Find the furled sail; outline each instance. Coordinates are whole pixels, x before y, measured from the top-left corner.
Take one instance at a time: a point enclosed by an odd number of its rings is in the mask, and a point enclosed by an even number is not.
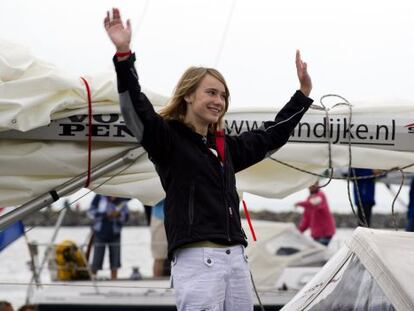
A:
[[[85,84],[80,77],[70,76],[50,64],[35,58],[22,47],[0,39],[0,205],[18,205],[82,173],[87,169],[88,149],[87,136],[92,135],[92,167],[137,145],[135,138],[130,134],[120,114],[114,71],[83,77],[88,83],[92,100],[92,128],[88,128],[88,96]],[[352,107],[342,105],[325,111],[318,109],[309,110],[292,135],[289,143],[265,160],[237,175],[237,185],[240,192],[248,192],[267,197],[280,198],[305,187],[317,177],[281,164],[285,163],[319,175],[329,167],[347,167],[349,163],[349,145],[351,141],[352,165],[356,167],[387,169],[408,166],[407,171],[414,171],[411,165],[414,161],[414,101],[392,101],[377,103],[352,103]],[[153,166],[144,153],[134,164],[120,174],[116,172],[92,181],[90,188],[99,187],[94,191],[105,194],[137,198],[148,205],[157,202],[164,194]],[[261,109],[256,105],[250,108],[229,110],[226,119],[226,129],[229,134],[237,134],[242,131],[259,128],[264,120],[273,119],[280,107]],[[143,89],[157,110],[167,103],[168,98]],[[116,177],[106,181],[112,174]]]

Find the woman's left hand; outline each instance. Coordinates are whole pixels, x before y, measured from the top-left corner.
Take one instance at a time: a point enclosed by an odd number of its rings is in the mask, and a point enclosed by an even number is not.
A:
[[[307,67],[307,63],[302,61],[301,57],[300,52],[298,49],[296,52],[296,65],[297,73],[300,84],[300,91],[305,95],[308,97],[310,95],[312,88],[312,83],[310,75],[308,74]]]

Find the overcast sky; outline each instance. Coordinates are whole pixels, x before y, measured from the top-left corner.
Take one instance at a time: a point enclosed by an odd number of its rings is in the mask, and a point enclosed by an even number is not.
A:
[[[56,1],[40,0],[32,1],[14,0],[0,2],[0,15],[1,37],[29,46],[35,55],[56,65],[61,69],[76,75],[80,75],[112,69],[111,60],[114,50],[105,33],[102,24],[106,10],[114,6],[119,6],[124,17],[131,19],[134,33],[133,47],[137,54],[139,70],[143,84],[157,92],[169,95],[181,74],[189,65],[202,65],[218,67],[229,82],[233,106],[267,106],[283,103],[298,86],[294,64],[295,49],[300,48],[309,68],[314,84],[313,98],[317,99],[327,93],[337,93],[351,100],[371,98],[412,98],[410,92],[414,81],[414,1],[405,0],[381,1],[291,0],[287,1],[261,0],[135,0],[127,1],[87,0]]]
[[[0,37],[28,46],[37,57],[57,65],[60,69],[76,76],[98,72],[112,70],[111,57],[115,51],[104,31],[102,23],[106,11],[112,7],[120,7],[123,17],[131,19],[133,27],[133,49],[137,52],[138,66],[142,84],[156,92],[169,95],[182,72],[190,65],[214,66],[223,73],[229,84],[233,107],[282,105],[298,86],[294,63],[295,49],[301,49],[304,60],[308,62],[314,85],[312,95],[317,101],[323,94],[334,93],[344,96],[352,102],[367,99],[387,100],[396,98],[413,99],[412,90],[414,83],[414,1],[402,0],[385,1],[359,0],[338,1],[334,0],[292,0],[286,1],[264,0],[125,0],[121,1],[91,0],[52,1],[2,0],[0,4]],[[333,194],[333,201],[338,196]]]

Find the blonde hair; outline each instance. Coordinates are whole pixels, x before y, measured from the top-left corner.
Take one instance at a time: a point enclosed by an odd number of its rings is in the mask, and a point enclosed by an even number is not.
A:
[[[220,117],[217,123],[211,124],[208,131],[213,132],[219,129],[224,117],[224,113],[228,111],[230,95],[228,88],[224,78],[220,72],[213,68],[197,67],[189,67],[183,74],[175,87],[173,95],[166,106],[160,111],[160,115],[165,119],[170,120],[177,120],[184,123],[185,116],[187,111],[187,103],[184,98],[194,93],[204,77],[209,74],[221,82],[225,88],[225,107],[224,112]],[[186,124],[191,127],[191,124]]]

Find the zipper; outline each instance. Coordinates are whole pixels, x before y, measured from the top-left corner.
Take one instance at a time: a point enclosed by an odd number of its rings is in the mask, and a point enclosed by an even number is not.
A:
[[[221,176],[222,186],[222,193],[223,197],[224,207],[226,211],[226,231],[227,239],[230,243],[232,241],[230,235],[230,220],[233,216],[233,211],[231,210],[231,206],[228,206],[226,198],[226,192],[225,173],[226,173],[225,168],[225,159],[222,164],[218,156],[213,155],[215,159],[216,163],[219,168],[219,172]],[[209,149],[208,146],[204,144],[204,146],[208,149]],[[210,154],[211,157],[212,152],[208,150]],[[219,152],[216,149],[217,153]]]
[[[225,171],[224,169],[221,173],[222,179],[222,184],[223,198],[224,204],[226,211],[226,229],[227,239],[230,243],[231,242],[230,231],[230,218],[234,217],[233,216],[233,212],[231,208],[232,207],[227,204],[226,195],[226,190],[225,175]]]
[[[238,223],[240,228],[240,229],[243,236],[246,241],[247,239],[247,235],[246,235],[244,230],[242,226],[241,227],[241,223],[236,220],[238,219],[235,219],[237,225]],[[230,215],[232,218],[233,212],[235,215],[235,211],[232,206],[229,207],[230,211]]]
[[[227,230],[226,230],[227,235],[227,239],[230,243],[231,241],[231,239],[229,231],[230,231],[230,222],[231,214],[230,216],[229,211],[226,207],[227,212],[226,210],[226,224]],[[224,197],[225,207],[227,204],[226,200]],[[225,197],[225,192],[224,195]]]
[[[188,234],[191,235],[192,227],[194,220],[194,199],[195,185],[191,183],[190,192],[188,207],[189,223],[189,225]]]

